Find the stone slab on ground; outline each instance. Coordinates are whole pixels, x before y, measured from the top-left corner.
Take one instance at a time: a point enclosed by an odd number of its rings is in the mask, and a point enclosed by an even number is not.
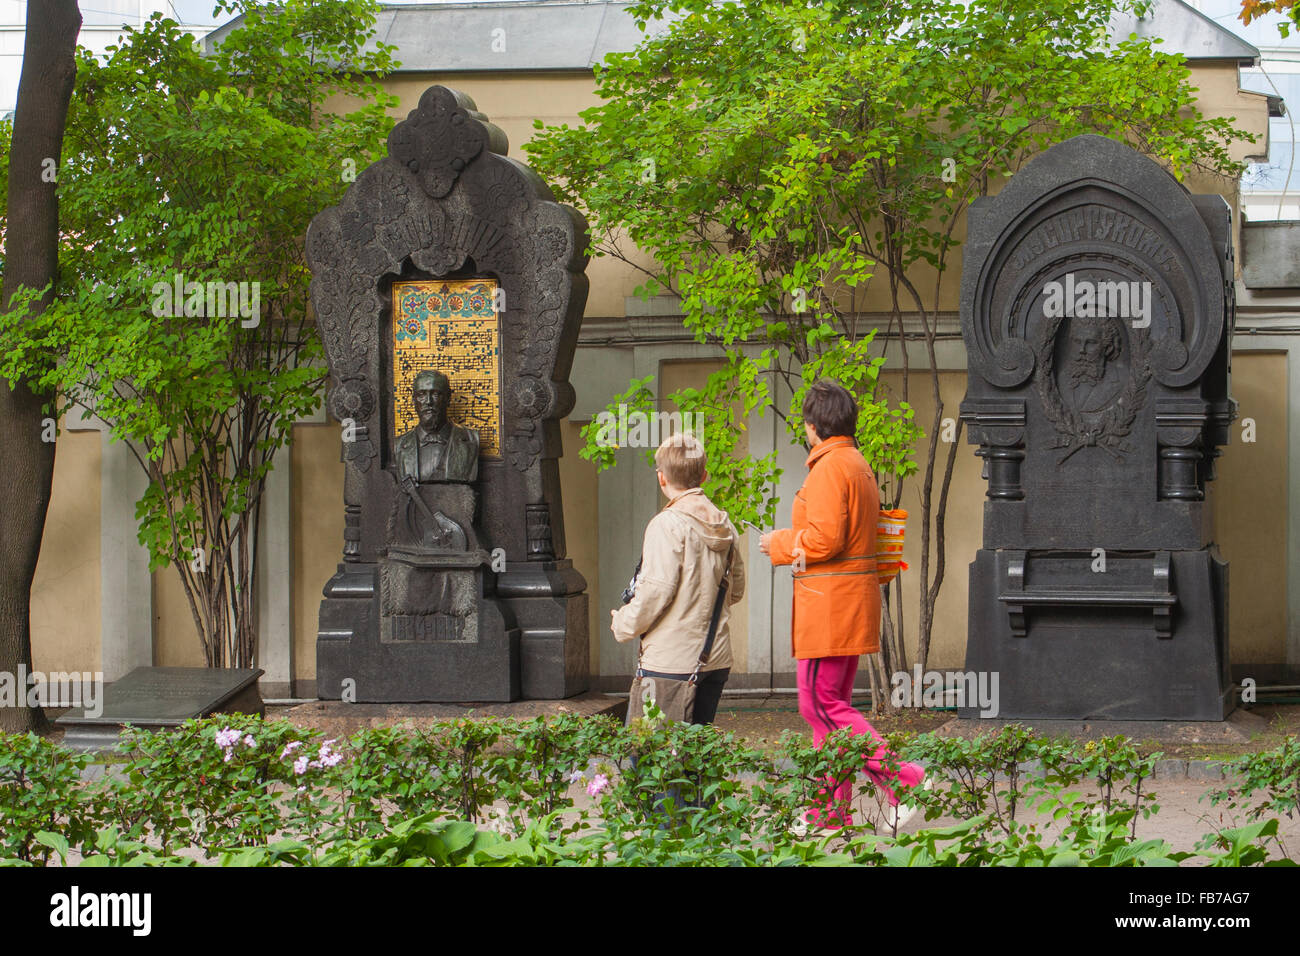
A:
[[[969,738],[981,733],[996,733],[1006,726],[1016,724],[1032,729],[1040,736],[1055,737],[1062,736],[1084,741],[1109,736],[1124,735],[1135,741],[1152,741],[1171,744],[1246,744],[1256,735],[1267,731],[1270,723],[1261,716],[1240,709],[1234,711],[1223,721],[1140,721],[1118,720],[1064,720],[1056,719],[1026,720],[991,718],[987,719],[954,718],[935,731],[941,736]]]
[[[571,698],[553,701],[527,700],[504,703],[451,704],[443,703],[348,703],[340,701],[317,701],[285,708],[271,708],[271,715],[291,722],[301,727],[319,730],[331,736],[345,736],[358,730],[409,722],[418,726],[465,717],[528,719],[547,715],[574,714],[590,717],[605,714],[621,720],[626,713],[627,699],[590,692]]]
[[[54,723],[64,731],[62,745],[76,751],[99,751],[115,749],[122,727],[127,724],[153,731],[178,726],[187,720],[217,713],[266,713],[256,681],[265,671],[254,668],[239,669],[175,667],[139,667],[106,688],[99,714],[84,708],[70,709]]]
[[[1176,758],[1157,760],[1154,767],[1154,776],[1158,779],[1182,779],[1187,777],[1190,763],[1197,762]]]

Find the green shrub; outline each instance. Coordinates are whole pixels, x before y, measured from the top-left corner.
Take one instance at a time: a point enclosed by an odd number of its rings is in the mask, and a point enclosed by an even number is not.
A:
[[[1267,814],[1284,814],[1290,819],[1300,806],[1300,742],[1293,735],[1273,750],[1245,755],[1227,763],[1224,768],[1226,773],[1237,780],[1233,785],[1211,791],[1208,795],[1213,804],[1224,804],[1231,808],[1246,806],[1252,818],[1258,819]],[[1257,796],[1260,801],[1252,806],[1250,801]]]
[[[93,839],[95,831],[95,809],[92,792],[82,786],[82,774],[90,761],[87,756],[75,754],[34,734],[0,734],[0,858],[24,863],[45,865],[59,848],[84,844]]]
[[[1288,865],[1274,819],[1206,835],[1193,854],[1175,851],[1163,840],[1135,840],[1136,820],[1157,810],[1148,783],[1158,754],[1142,757],[1125,737],[1086,743],[1043,739],[1016,725],[970,739],[891,735],[887,765],[906,759],[926,761],[931,788],[899,792],[900,799],[923,806],[927,819],[955,817],[956,823],[899,835],[869,812],[834,830],[810,830],[806,814],[840,783],[848,781],[855,806],[882,796],[862,769],[869,744],[844,728],[817,746],[798,734],[786,734],[774,749],[757,748],[716,727],[667,722],[652,713],[627,729],[611,719],[560,715],[530,720],[459,719],[421,728],[403,726],[361,730],[342,742],[282,721],[227,715],[187,723],[166,734],[128,729],[108,773],[88,782],[83,775],[91,760],[36,737],[0,735],[0,863],[18,866],[68,862],[78,849],[86,866],[193,866],[204,858],[239,866],[501,865],[592,866],[674,865],[1087,866],[1177,865],[1195,856],[1215,866]],[[1295,810],[1296,746],[1291,742],[1277,751],[1239,760],[1244,782],[1217,795],[1226,800],[1266,794],[1251,815]]]

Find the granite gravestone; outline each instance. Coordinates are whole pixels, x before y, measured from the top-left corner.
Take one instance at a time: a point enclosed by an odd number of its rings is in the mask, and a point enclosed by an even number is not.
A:
[[[342,562],[324,589],[317,643],[318,696],[363,702],[462,702],[565,698],[585,691],[589,674],[586,582],[566,558],[557,460],[561,453],[559,421],[574,405],[569,373],[586,298],[586,223],[576,211],[557,203],[533,171],[506,156],[506,137],[462,94],[434,85],[388,137],[388,155],[358,175],[340,203],[314,218],[306,239],[313,305],[330,368],[329,413],[343,425],[345,530]]]
[[[265,710],[256,681],[265,672],[259,669],[166,667],[141,667],[133,670],[107,687],[101,708],[94,712],[86,708],[72,709],[54,722],[65,731],[63,746],[76,751],[102,751],[116,748],[121,728],[126,724],[150,730],[163,730],[181,725],[187,720],[219,713],[248,713],[264,716]]]
[[[968,391],[960,412],[988,480],[982,547],[970,567],[967,670],[1000,673],[1000,717],[1222,720],[1233,707],[1228,672],[1228,570],[1214,542],[1211,490],[1218,447],[1226,443],[1237,405],[1229,396],[1230,341],[1233,323],[1233,269],[1229,207],[1219,195],[1192,195],[1150,159],[1111,139],[1087,134],[1057,145],[1029,163],[998,195],[971,207],[961,286],[961,326],[969,358]]]

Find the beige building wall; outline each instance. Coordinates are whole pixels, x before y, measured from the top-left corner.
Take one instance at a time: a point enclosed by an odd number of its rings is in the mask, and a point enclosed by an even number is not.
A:
[[[1258,441],[1247,447],[1235,439],[1220,459],[1219,536],[1224,556],[1233,563],[1231,608],[1234,662],[1279,660],[1286,634],[1286,480],[1260,481],[1257,477],[1286,475],[1286,357],[1278,354],[1238,353],[1233,384],[1244,415],[1256,418]],[[97,530],[100,523],[99,432],[61,435],[52,503],[33,595],[33,643],[37,665],[49,669],[94,669],[99,659],[100,566]],[[340,558],[342,537],[342,466],[339,461],[337,425],[296,425],[292,453],[292,636],[296,679],[314,678],[316,617],[322,588]],[[522,146],[534,133],[533,122],[579,124],[578,113],[597,102],[590,74],[428,74],[401,74],[386,85],[403,99],[395,114],[404,117],[431,83],[443,83],[472,95],[479,109],[507,134],[511,157],[527,162]],[[964,650],[967,560],[979,545],[983,495],[977,459],[964,439],[956,458],[948,525],[948,562],[934,629],[931,662],[940,667],[960,665]],[[589,582],[593,673],[600,673],[600,651],[608,614],[596,602],[602,569],[619,578],[631,569],[602,567],[598,552],[599,482],[593,465],[578,458],[578,424],[564,422],[561,466],[568,551]],[[176,570],[167,567],[153,574],[155,664],[198,665],[204,660]],[[1238,91],[1235,64],[1197,64],[1191,78],[1206,116],[1236,116],[1238,125],[1261,135],[1260,143],[1234,147],[1235,158],[1263,153],[1268,125],[1261,96]],[[585,315],[619,319],[627,315],[626,301],[645,276],[611,258],[593,258],[586,271],[592,285]],[[915,647],[919,527],[909,528],[906,625],[910,645]],[[663,363],[660,392],[702,381],[712,363]],[[945,415],[955,418],[964,389],[964,372],[956,369],[941,374]],[[959,247],[944,279],[939,309],[957,313],[961,251]],[[858,303],[868,311],[889,308],[883,277],[868,287]],[[1186,184],[1194,191],[1222,190],[1235,210],[1235,186],[1192,177]],[[912,388],[919,421],[929,423],[928,387]],[[925,266],[913,278],[928,300],[936,274]],[[734,614],[738,641],[748,645],[747,613]],[[917,480],[911,481],[903,504],[918,515]],[[800,476],[787,475],[787,490],[792,494]]]
[[[34,669],[45,671],[101,671],[100,648],[101,557],[100,550],[100,472],[102,439],[100,431],[63,431],[57,437],[53,486],[31,598],[31,635]]]
[[[339,425],[330,421],[326,424],[300,423],[294,426],[291,447],[292,515],[291,519],[293,636],[294,680],[314,680],[316,675],[316,639],[319,611],[324,586],[334,574],[342,560],[344,521],[343,493],[344,467],[341,458],[342,433]]]
[[[178,572],[173,565],[153,572],[154,646],[154,666],[205,667],[205,655],[194,621],[193,613]]]
[[[1260,665],[1276,666],[1285,656],[1287,606],[1288,424],[1288,387],[1287,356],[1283,353],[1237,351],[1232,358],[1232,393],[1239,403],[1239,418],[1217,464],[1218,479],[1209,486],[1215,502],[1215,535],[1223,559],[1229,563],[1229,609],[1230,655],[1235,670],[1248,674]],[[1254,424],[1254,442],[1242,441],[1247,419]]]
[[[595,464],[579,457],[578,452],[584,444],[580,431],[581,425],[565,419],[561,423],[563,455],[559,462],[565,542],[568,557],[587,582],[588,608],[589,660],[591,673],[599,673],[601,633],[608,630],[608,622],[602,619],[596,596],[599,592],[601,571],[598,538],[600,520],[598,478]]]

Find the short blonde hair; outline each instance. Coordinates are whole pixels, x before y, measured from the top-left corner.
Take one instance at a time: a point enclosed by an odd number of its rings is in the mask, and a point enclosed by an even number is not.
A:
[[[689,432],[680,432],[671,435],[661,443],[655,454],[656,467],[673,486],[685,489],[698,487],[702,484],[706,471],[705,447],[696,436]]]

